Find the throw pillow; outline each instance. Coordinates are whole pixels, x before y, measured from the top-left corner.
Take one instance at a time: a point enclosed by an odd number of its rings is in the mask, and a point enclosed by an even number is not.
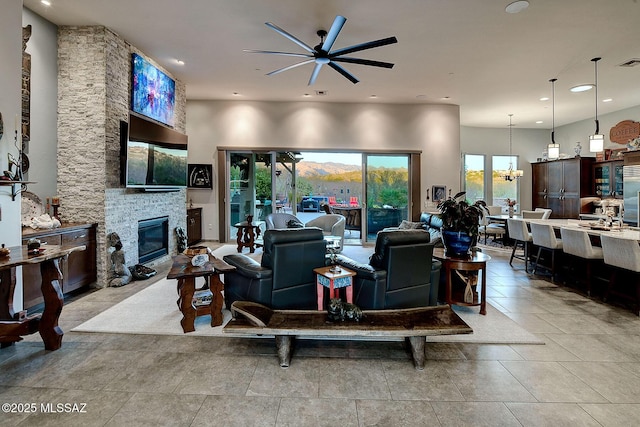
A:
[[[297,220],[292,219],[287,222],[287,228],[304,228],[304,224]]]
[[[400,229],[421,229],[424,225],[420,222],[413,222],[405,220],[403,220],[398,227]]]

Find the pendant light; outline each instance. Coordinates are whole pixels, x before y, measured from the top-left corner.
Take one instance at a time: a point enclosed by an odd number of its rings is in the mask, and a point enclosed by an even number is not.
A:
[[[555,141],[554,135],[555,133],[555,82],[558,80],[554,78],[554,79],[549,80],[552,84],[552,126],[551,139],[552,143],[548,145],[548,159],[558,159],[560,152],[560,146]]]
[[[523,176],[523,170],[518,170],[513,168],[512,155],[512,129],[513,125],[512,122],[512,118],[513,114],[509,114],[509,167],[507,171],[503,171],[502,177],[506,181],[511,181],[516,180]]]
[[[598,107],[598,85],[597,62],[602,58],[597,57],[590,60],[594,62],[595,70],[595,119],[596,129],[594,134],[589,136],[590,150],[592,152],[604,152],[604,135],[599,134]]]

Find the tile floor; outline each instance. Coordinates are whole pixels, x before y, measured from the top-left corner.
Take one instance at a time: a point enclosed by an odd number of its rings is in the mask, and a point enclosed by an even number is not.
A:
[[[589,299],[570,288],[558,287],[539,276],[528,276],[519,260],[510,268],[505,252],[489,252],[493,257],[488,268],[488,298],[494,306],[545,341],[547,345],[500,345],[428,344],[426,370],[416,371],[401,343],[300,342],[289,369],[278,367],[272,341],[181,336],[125,335],[66,332],[61,350],[46,353],[37,334],[0,352],[0,403],[36,404],[36,411],[9,413],[0,414],[0,426],[121,426],[125,425],[218,426],[368,426],[640,426],[640,319],[627,310],[601,303],[597,298]],[[111,288],[87,294],[64,307],[60,325],[66,331],[141,289],[146,284],[138,282],[119,288]],[[87,405],[83,407],[62,406],[63,413],[52,413],[58,403]],[[169,267],[160,266],[159,275]]]

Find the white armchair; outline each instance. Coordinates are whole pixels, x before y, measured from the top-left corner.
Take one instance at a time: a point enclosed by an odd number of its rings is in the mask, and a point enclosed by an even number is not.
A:
[[[340,237],[340,248],[339,252],[341,252],[344,244],[344,236],[346,221],[344,216],[336,214],[326,214],[313,219],[305,224],[305,227],[317,227],[323,230],[323,234],[326,236],[335,236]]]

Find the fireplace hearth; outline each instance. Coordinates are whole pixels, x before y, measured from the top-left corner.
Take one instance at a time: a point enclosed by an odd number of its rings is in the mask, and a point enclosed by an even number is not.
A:
[[[168,254],[168,230],[169,218],[167,216],[157,218],[141,220],[138,223],[138,255],[139,263],[144,263],[158,258]]]

